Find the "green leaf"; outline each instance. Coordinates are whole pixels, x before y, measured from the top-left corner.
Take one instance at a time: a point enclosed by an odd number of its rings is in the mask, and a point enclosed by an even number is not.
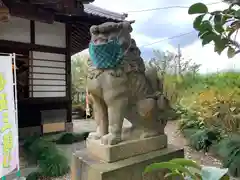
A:
[[[240,16],[240,9],[238,10],[234,13],[234,16],[239,18]]]
[[[171,162],[181,165],[185,167],[185,166],[190,167],[192,167],[200,170],[201,169],[201,165],[200,167],[195,161],[189,159],[181,158],[176,158],[169,161],[170,162]]]
[[[218,53],[220,55],[225,48],[226,48],[226,44],[228,44],[223,40],[215,40],[215,46],[214,51]]]
[[[163,162],[159,163],[154,163],[150,165],[145,168],[144,173],[146,173],[161,169],[167,169],[172,170],[170,171],[174,173],[178,172],[181,172],[187,174],[193,178],[194,179],[195,177],[188,169],[178,164],[170,162]]]
[[[234,48],[233,48],[229,46],[228,49],[227,54],[228,58],[231,58],[235,56],[235,52]]]
[[[210,43],[212,40],[208,39],[203,39],[202,42],[202,46],[203,46]]]
[[[216,24],[220,24],[221,22],[222,16],[220,14],[216,14],[214,17],[214,23]]]
[[[210,42],[215,40],[217,35],[215,33],[211,32],[206,32],[208,33],[201,34],[203,35],[199,37],[202,39],[202,44],[203,46],[209,43],[210,43]]]
[[[224,12],[221,13],[226,14],[234,15],[236,12],[236,10],[230,8],[229,10],[229,8],[222,11]]]
[[[229,175],[225,175],[219,180],[230,180],[230,176]]]
[[[226,23],[229,18],[228,16],[224,15],[223,14],[221,21],[221,23],[222,25]]]
[[[198,34],[198,36],[201,40],[203,38],[201,37],[205,37],[203,36],[209,33],[208,31],[200,31]]]
[[[205,20],[204,20],[201,25],[200,29],[202,30],[200,31],[212,31],[212,26],[210,22],[211,21]]]
[[[224,31],[224,29],[222,25],[220,24],[215,24],[214,28],[218,33],[222,34]]]
[[[200,15],[196,17],[193,23],[193,27],[197,30],[200,30],[201,25],[203,17],[204,17],[204,13],[203,15]]]
[[[206,5],[202,3],[196,3],[192,5],[191,5],[188,10],[188,14],[198,14],[207,13],[208,11],[208,9]]]

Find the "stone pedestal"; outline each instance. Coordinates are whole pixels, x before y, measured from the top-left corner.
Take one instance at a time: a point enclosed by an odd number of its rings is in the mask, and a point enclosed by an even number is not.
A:
[[[87,151],[94,156],[97,157],[103,161],[108,163],[118,161],[124,159],[125,159],[138,155],[146,153],[153,151],[162,149],[167,147],[167,136],[165,135],[162,135],[154,137],[141,139],[124,141],[116,145],[111,145],[113,146],[107,145],[102,145],[99,140],[88,140],[86,141]]]
[[[102,145],[97,141],[87,140],[87,148],[81,151],[77,152],[73,154],[73,158],[71,170],[71,180],[159,180],[163,179],[163,175],[162,171],[157,171],[153,173],[146,174],[143,178],[143,172],[146,166],[158,162],[167,161],[176,158],[180,158],[184,157],[184,151],[171,145],[167,145],[167,137],[164,135],[156,137],[143,139],[141,140],[134,140],[120,143],[120,144],[112,146],[106,146]]]

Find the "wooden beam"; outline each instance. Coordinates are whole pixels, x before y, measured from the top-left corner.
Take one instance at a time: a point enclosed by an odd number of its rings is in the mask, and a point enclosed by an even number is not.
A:
[[[0,46],[11,47],[22,49],[24,48],[25,49],[29,51],[35,51],[44,52],[60,54],[65,54],[67,53],[67,49],[65,48],[54,47],[42,45],[38,45],[30,43],[17,42],[13,41],[4,40],[0,40]]]
[[[94,25],[98,25],[108,21],[114,22],[118,22],[120,21],[110,19],[103,17],[102,17],[95,15],[90,15],[84,12],[80,15],[72,16],[68,16],[61,14],[63,15],[57,14],[55,16],[55,20],[58,21],[63,22],[67,22],[73,24],[83,24],[83,23]]]
[[[72,38],[71,40],[72,25],[67,23],[65,27],[66,29],[66,50],[67,48],[66,57],[66,85],[67,83],[66,90],[66,95],[68,99],[67,117],[67,122],[72,122],[72,102],[71,93],[72,95],[71,88],[72,84],[71,79],[71,52]]]
[[[42,8],[40,8],[35,5],[29,4],[30,3],[17,2],[13,2],[15,3],[11,3],[9,7],[8,7],[10,11],[10,14],[13,16],[19,17],[31,20],[35,20],[40,21],[46,23],[50,23],[50,24],[54,22],[54,12],[49,11]]]

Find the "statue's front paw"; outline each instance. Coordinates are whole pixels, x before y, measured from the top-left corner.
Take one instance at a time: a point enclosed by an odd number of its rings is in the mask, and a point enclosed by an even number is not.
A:
[[[89,138],[90,139],[97,140],[101,138],[101,137],[100,133],[96,132],[93,132],[89,133],[88,139]]]
[[[102,136],[101,141],[102,144],[107,145],[114,145],[119,143],[120,141],[121,143],[121,135],[116,135],[109,133],[109,134]]]

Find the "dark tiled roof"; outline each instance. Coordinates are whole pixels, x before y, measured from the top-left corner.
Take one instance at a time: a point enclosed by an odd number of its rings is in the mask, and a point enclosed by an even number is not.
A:
[[[98,7],[91,4],[84,4],[84,11],[88,14],[96,15],[102,17],[104,17],[110,19],[116,20],[123,21],[127,18],[127,14],[122,14],[114,12]]]

